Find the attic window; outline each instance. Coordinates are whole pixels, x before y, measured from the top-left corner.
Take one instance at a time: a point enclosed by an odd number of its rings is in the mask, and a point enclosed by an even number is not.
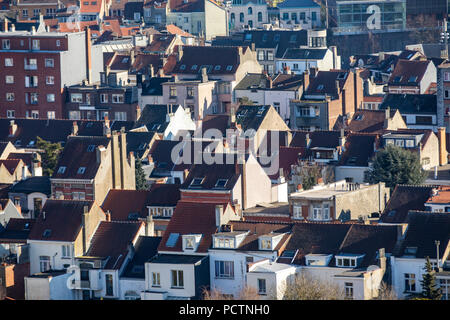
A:
[[[337,77],[337,79],[342,80],[346,78],[347,74],[348,73],[343,72],[341,73],[339,73]]]
[[[16,140],[14,144],[14,145],[18,146],[21,145],[21,140]]]
[[[127,63],[128,61],[128,57],[126,57],[122,59],[122,63]]]
[[[24,230],[29,230],[30,228],[30,223],[25,223],[24,228]]]
[[[131,212],[130,214],[129,212],[128,219],[129,220],[138,220],[139,216],[140,217],[139,213],[135,212]]]
[[[89,145],[87,149],[87,152],[93,152],[95,148],[95,145]]]
[[[186,64],[185,66],[184,64],[180,66],[180,70],[185,70],[186,68]]]
[[[401,81],[402,77],[403,76],[397,76],[394,78],[394,82],[398,82],[397,83]]]
[[[35,141],[30,141],[29,144],[29,146],[33,146],[35,143]]]
[[[43,233],[43,237],[50,237],[51,233],[51,230],[50,229],[46,229]]]
[[[411,76],[408,81],[410,83],[415,83],[418,77],[416,76]]]
[[[221,66],[220,65],[216,65],[214,69],[215,71],[216,69],[216,71],[221,69]]]
[[[66,168],[65,166],[61,166],[61,168],[60,166],[57,173],[59,174],[63,174],[65,172]]]
[[[158,130],[160,128],[160,124],[154,124],[152,128],[152,130]]]
[[[191,68],[191,70],[196,70],[197,69],[197,65],[193,65]]]
[[[218,179],[216,184],[215,187],[218,188],[224,188],[228,180],[229,179]]]
[[[233,67],[232,65],[228,65],[226,69],[227,71],[231,71]]]
[[[324,86],[325,85],[322,84],[318,85],[317,90],[323,90]]]
[[[263,105],[262,107],[259,108],[257,114],[257,116],[261,116],[264,112],[265,109]]]
[[[359,121],[362,120],[364,115],[362,114],[357,114],[355,118],[355,120]]]
[[[205,178],[194,178],[191,183],[190,186],[191,187],[200,187],[204,179]]]
[[[85,172],[86,167],[80,167],[77,172],[77,174],[84,174]]]
[[[404,253],[406,255],[413,255],[415,256],[417,252],[417,247],[406,247]]]
[[[169,247],[173,247],[175,246],[177,241],[179,237],[179,233],[171,233],[169,236],[168,241],[167,239],[166,246]]]

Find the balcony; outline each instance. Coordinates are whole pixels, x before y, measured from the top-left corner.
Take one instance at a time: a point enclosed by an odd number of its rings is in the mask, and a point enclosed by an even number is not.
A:
[[[91,289],[90,281],[88,280],[72,280],[72,284],[74,285],[74,289],[81,289],[79,290],[86,289]]]
[[[72,280],[72,289],[85,290],[101,290],[102,288],[102,283],[100,277],[100,270],[96,269],[91,269],[93,270],[89,270],[89,280],[82,280],[79,278],[79,274],[75,277],[77,278]]]

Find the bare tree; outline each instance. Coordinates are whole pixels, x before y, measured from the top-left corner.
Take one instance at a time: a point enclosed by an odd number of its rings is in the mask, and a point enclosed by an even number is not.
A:
[[[326,281],[320,279],[304,272],[301,272],[295,276],[292,280],[287,282],[285,286],[283,297],[284,300],[341,300],[345,299],[344,291],[336,284]]]
[[[395,292],[392,287],[384,282],[383,281],[380,285],[378,297],[374,299],[377,300],[398,300],[398,298]]]
[[[203,300],[257,300],[261,299],[255,288],[247,286],[245,286],[245,287],[241,289],[237,296],[235,298],[233,295],[227,294],[222,293],[220,290],[214,289],[209,290],[205,288],[204,290],[203,288]]]

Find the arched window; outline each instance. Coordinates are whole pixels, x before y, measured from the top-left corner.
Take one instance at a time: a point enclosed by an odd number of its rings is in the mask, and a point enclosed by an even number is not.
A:
[[[258,12],[258,22],[262,22],[262,12]]]
[[[252,9],[250,6],[248,9],[248,15],[252,15]]]
[[[240,13],[240,22],[244,22],[244,13]]]
[[[232,20],[230,21],[234,21],[235,19],[235,13],[231,13],[230,19]]]

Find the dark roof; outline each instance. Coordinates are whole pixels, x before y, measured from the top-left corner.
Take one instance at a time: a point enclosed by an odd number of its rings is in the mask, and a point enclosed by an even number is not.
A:
[[[268,79],[266,75],[265,74],[253,73],[247,73],[243,79],[236,85],[235,90],[240,90],[261,89],[265,89],[269,87],[268,83]]]
[[[157,248],[161,240],[161,237],[139,236],[134,249],[134,255],[131,261],[129,262],[121,276],[128,278],[145,278],[145,263],[157,254]]]
[[[6,226],[2,231],[0,228],[0,243],[13,242],[26,242],[29,236],[31,228],[34,224],[34,220],[32,219],[11,218]]]
[[[99,225],[92,239],[91,244],[85,256],[108,258],[107,262],[103,267],[103,269],[120,269],[126,258],[129,246],[136,238],[140,229],[143,225],[143,222],[120,222],[102,221]]]
[[[169,174],[174,169],[175,165],[172,159],[171,155],[173,148],[179,144],[179,141],[163,140],[155,140],[148,154],[152,157],[155,167],[152,171],[151,176],[165,176]]]
[[[271,90],[298,90],[303,84],[303,75],[287,74],[280,73],[273,78],[272,86]]]
[[[352,224],[346,236],[339,249],[338,253],[353,254],[365,254],[365,255],[359,267],[366,267],[377,264],[377,251],[383,247],[387,253],[392,253],[397,241],[397,226],[368,225]],[[336,261],[332,260],[333,264]]]
[[[181,60],[176,65],[172,72],[176,74],[201,74],[203,66],[207,68],[207,74],[219,75],[224,74],[234,74],[241,63],[239,52],[239,47],[226,47],[204,46],[183,46],[183,54]],[[249,47],[245,47],[242,50],[244,54]],[[217,57],[222,57],[218,61]]]
[[[192,0],[188,1],[182,0],[172,0],[168,2],[168,3],[170,7],[170,11],[175,12],[204,12],[205,10],[205,1],[199,0]]]
[[[355,132],[380,133],[384,130],[384,123],[386,116],[386,110],[357,110],[354,114],[348,126],[345,126],[347,130]],[[397,110],[395,109],[390,109],[390,119],[394,116]]]
[[[201,234],[202,236],[196,252],[199,253],[205,253],[210,248],[212,240],[212,235],[217,231],[215,214],[216,206],[220,204],[224,206],[224,213],[228,204],[224,203],[208,202],[197,202],[179,201],[171,219],[163,235],[158,251],[167,251],[182,252],[182,235],[191,234]],[[172,234],[177,234],[179,235],[173,246],[167,246],[168,239]]]
[[[388,81],[389,85],[397,86],[415,86],[419,85],[426,71],[429,64],[434,62],[426,60],[422,61],[416,60],[405,60],[399,59]]]
[[[34,158],[33,157],[33,153],[23,152],[22,153],[18,152],[12,152],[8,155],[7,159],[18,159],[22,160],[29,170],[32,170],[32,166]]]
[[[0,167],[3,165],[8,171],[11,175],[16,171],[21,161],[20,159],[3,159],[1,160],[0,161]]]
[[[394,254],[396,256],[400,256],[407,255],[405,251],[406,247],[417,247],[416,258],[427,258],[425,257],[436,258],[436,250],[437,252],[435,241],[440,240],[439,252],[439,256],[442,257],[447,248],[449,243],[450,227],[450,214],[446,213],[412,211],[408,215],[408,226],[401,245],[399,251]]]
[[[147,206],[160,206],[175,207],[180,199],[180,184],[153,184],[150,189],[149,196],[147,200]]]
[[[346,136],[345,149],[343,153],[339,162],[339,165],[344,166],[348,166],[367,167],[372,157],[374,156],[375,152],[374,143],[378,146],[379,142],[378,136],[371,134],[353,133]]]
[[[329,49],[308,49],[292,48],[288,48],[284,54],[282,58],[283,59],[295,59],[306,60],[304,59],[311,60],[320,60],[324,58],[328,50]]]
[[[152,139],[154,138],[156,134],[154,131],[146,132],[132,132],[127,133],[126,137],[127,145],[127,153],[132,152],[134,153],[136,158],[142,158],[144,154],[150,147]]]
[[[385,109],[389,107],[392,109],[398,109],[402,115],[407,114],[417,114],[419,113],[436,114],[437,110],[437,99],[436,95],[430,94],[387,94],[384,99],[383,103],[378,107],[381,109]]]
[[[254,89],[277,90],[297,90],[303,83],[303,75],[285,74],[278,74],[273,78],[272,83],[272,87],[270,87],[269,77],[264,74],[252,73],[248,73],[237,85],[234,90],[249,90]]]
[[[212,164],[194,164],[191,168],[188,175],[183,183],[180,189],[201,190],[206,190],[227,191],[232,190],[240,177],[240,173],[236,171],[236,164],[219,164],[216,163]],[[217,182],[221,179],[226,180],[226,184],[224,185],[216,186]],[[202,179],[201,184],[197,184],[193,185],[194,179]]]
[[[292,138],[291,142],[289,146],[292,147],[297,147],[306,148],[306,135],[308,134],[311,141],[309,148],[336,148],[339,144],[340,131],[326,131],[316,130],[311,132],[309,131],[303,131],[300,130],[296,131],[292,131]]]
[[[142,95],[145,96],[162,96],[163,94],[163,88],[162,84],[169,81],[169,80],[173,78],[169,77],[152,77],[151,79],[147,80],[142,83]]]
[[[300,160],[301,159],[305,158],[306,148],[289,147],[279,146],[278,160],[279,162],[278,167],[283,170],[284,177],[288,180],[291,176],[291,170],[292,172],[291,165],[298,165]],[[280,173],[278,169],[277,172],[269,176],[270,179],[274,180],[279,179]],[[260,157],[256,157],[258,161],[263,168],[271,166],[271,163],[267,164],[262,163]]]
[[[158,255],[149,260],[149,262],[153,263],[168,264],[196,264],[202,260],[207,258],[208,257],[197,255],[191,255],[165,254],[158,254]]]
[[[145,218],[148,214],[147,203],[151,192],[147,190],[133,190],[111,189],[106,196],[101,207],[105,212],[109,211],[111,215],[111,221],[120,221],[135,220],[136,217],[129,216],[133,214],[138,214],[140,218]]]
[[[103,146],[106,150],[110,142],[110,138],[104,137],[83,137],[71,136],[68,140],[60,156],[58,163],[52,176],[52,178],[65,179],[94,179],[101,164],[97,160],[97,155],[96,148]],[[63,173],[58,170],[62,167],[67,167]],[[79,170],[84,167],[84,172]],[[89,146],[95,146],[90,148],[88,152]]]
[[[147,47],[140,49],[144,52],[156,53],[159,52],[166,52],[170,45],[176,37],[175,35],[167,34],[155,34],[157,35],[153,35],[153,40]]]
[[[432,185],[397,185],[394,189],[386,206],[379,220],[384,223],[406,223],[409,211],[414,210],[425,211],[425,203],[430,197],[433,187]]]
[[[21,180],[15,184],[10,188],[10,193],[22,193],[29,194],[35,192],[39,192],[45,194],[49,196],[51,193],[51,187],[50,178],[47,176],[35,176],[33,177],[28,177],[27,179]]]
[[[339,87],[341,92],[347,80],[350,75],[350,72],[345,70],[331,70],[329,71],[319,71],[316,76],[311,79],[309,85],[307,89],[304,93],[304,95],[324,95],[326,94],[335,99],[338,97],[337,88],[336,82],[339,81]]]
[[[9,142],[7,141],[0,141],[0,154],[5,150]]]
[[[135,124],[135,128],[140,127],[145,125],[149,131],[154,131],[159,133],[163,133],[167,127],[169,123],[166,118],[170,111],[170,105],[148,105],[143,108],[141,115],[139,119]],[[179,106],[173,104],[171,112],[175,113]]]
[[[351,226],[350,224],[332,224],[310,223],[296,223],[292,229],[292,236],[284,250],[294,251],[299,250],[292,263],[300,265],[304,265],[305,263],[304,256],[311,253],[316,254],[336,254],[347,233]]]
[[[84,207],[87,206],[90,211],[94,202],[92,201],[64,200],[47,200],[30,233],[29,239],[34,240],[59,241],[64,241],[71,242],[75,240],[81,229],[82,216],[84,211]],[[47,230],[51,231],[43,235]]]
[[[277,7],[282,9],[287,8],[316,8],[321,6],[312,0],[285,0],[282,2],[277,4]]]
[[[142,16],[144,15],[143,8],[144,1],[140,2],[129,2],[125,3],[124,8],[124,12],[123,12],[125,19],[131,20],[135,20],[134,15],[135,12],[139,12],[141,15]]]
[[[258,130],[263,121],[271,106],[269,105],[241,105],[236,112],[236,124],[241,125],[242,130],[246,131],[250,129]]]
[[[225,114],[220,114],[216,115],[207,115],[203,118],[202,123],[202,130],[204,134],[208,129],[216,129],[222,132],[224,137],[226,135],[226,131],[230,126],[230,116]]]

